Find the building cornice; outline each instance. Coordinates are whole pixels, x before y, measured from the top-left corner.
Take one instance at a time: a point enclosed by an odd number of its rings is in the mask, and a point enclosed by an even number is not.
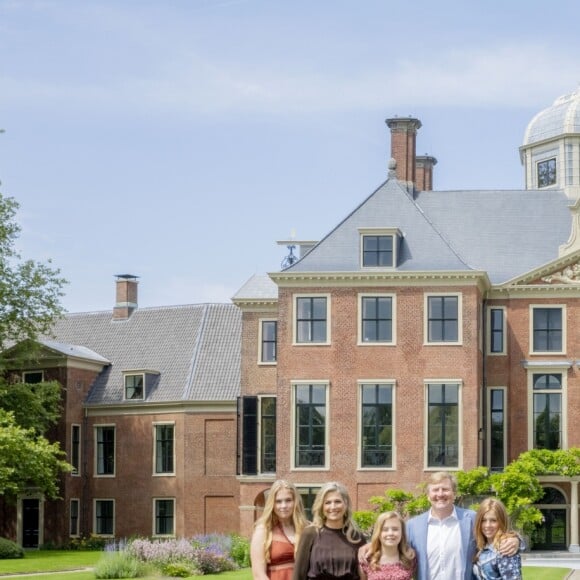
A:
[[[232,302],[239,308],[244,311],[251,312],[262,312],[269,311],[277,309],[278,302],[277,298],[275,299],[257,299],[245,298],[243,299],[232,299]]]
[[[363,286],[392,286],[396,287],[405,286],[464,286],[469,285],[476,286],[483,291],[491,287],[486,271],[474,271],[387,271],[335,272],[285,272],[269,273],[270,278],[280,287],[294,287],[317,286],[323,285],[332,287]]]

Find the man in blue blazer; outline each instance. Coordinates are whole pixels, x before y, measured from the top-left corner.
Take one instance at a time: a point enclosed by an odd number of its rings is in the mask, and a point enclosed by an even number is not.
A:
[[[430,510],[409,520],[406,525],[407,538],[417,555],[417,579],[422,580],[471,580],[473,576],[472,568],[476,547],[474,533],[475,511],[454,506],[458,482],[450,472],[434,472],[430,477],[427,486],[427,495],[431,504]],[[519,550],[519,538],[508,538],[502,542],[501,552],[511,556]]]

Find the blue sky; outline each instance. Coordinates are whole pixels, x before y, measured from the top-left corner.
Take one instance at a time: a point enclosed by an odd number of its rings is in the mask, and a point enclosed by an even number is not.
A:
[[[114,274],[128,273],[140,276],[139,304],[146,306],[228,301],[251,275],[278,270],[286,249],[275,244],[295,230],[298,239],[319,240],[386,179],[390,145],[386,117],[413,115],[424,123],[418,134],[418,153],[436,156],[434,189],[521,188],[524,182],[518,151],[528,121],[559,96],[577,89],[580,79],[579,7],[576,0],[545,2],[472,1],[302,0],[0,0],[0,129],[0,192],[20,202],[18,247],[25,258],[52,260],[69,282],[63,304],[71,312],[110,309],[114,303]]]

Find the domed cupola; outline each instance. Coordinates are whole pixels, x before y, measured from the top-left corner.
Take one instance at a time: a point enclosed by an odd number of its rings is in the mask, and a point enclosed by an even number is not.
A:
[[[569,197],[576,199],[580,197],[580,87],[576,91],[560,97],[554,101],[553,105],[540,112],[530,121],[525,132],[523,144],[520,148],[520,157],[525,169],[525,189],[564,189]]]

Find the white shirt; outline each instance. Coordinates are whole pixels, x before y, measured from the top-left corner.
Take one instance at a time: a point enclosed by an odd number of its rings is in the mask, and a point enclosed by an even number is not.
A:
[[[454,507],[451,515],[441,520],[435,517],[430,510],[428,519],[427,550],[429,576],[430,580],[462,580],[465,568],[461,540],[459,521]]]

